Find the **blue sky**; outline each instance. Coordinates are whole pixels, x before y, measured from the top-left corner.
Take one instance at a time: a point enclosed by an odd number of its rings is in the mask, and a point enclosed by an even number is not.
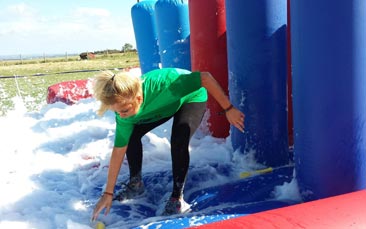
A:
[[[125,43],[129,43],[136,47],[131,17],[131,7],[138,2],[135,0],[63,0],[59,1],[47,0],[0,0],[0,55],[17,55],[22,54],[26,55],[37,54],[52,54],[77,53],[85,51],[94,51],[108,49],[121,49]]]

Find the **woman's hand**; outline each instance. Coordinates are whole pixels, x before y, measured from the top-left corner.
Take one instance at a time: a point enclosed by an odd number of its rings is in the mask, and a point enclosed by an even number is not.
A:
[[[207,90],[212,96],[219,104],[219,105],[226,110],[222,111],[224,112],[229,123],[237,128],[242,132],[244,131],[244,123],[245,115],[239,110],[232,106],[229,99],[224,92],[222,88],[212,75],[208,72],[201,72],[201,85],[207,89]]]
[[[242,112],[234,107],[233,108],[225,112],[226,117],[230,124],[234,126],[242,132],[244,132],[244,128],[245,128],[244,124],[245,116]]]
[[[94,212],[93,210],[92,221],[96,220],[100,212],[105,208],[105,214],[106,216],[109,212],[112,204],[113,198],[113,192],[119,172],[127,149],[127,146],[123,147],[113,147],[112,154],[110,161],[108,173],[108,177],[106,186],[105,191],[103,195],[99,200],[95,207]]]
[[[112,205],[113,197],[113,196],[104,194],[99,200],[94,209],[92,217],[92,221],[95,221],[98,217],[99,213],[105,208],[105,213],[103,214],[107,215],[109,212]]]

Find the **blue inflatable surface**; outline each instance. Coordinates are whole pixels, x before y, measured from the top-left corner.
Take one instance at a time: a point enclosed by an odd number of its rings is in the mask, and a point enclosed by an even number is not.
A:
[[[291,6],[291,16],[292,26],[291,32],[292,42],[294,121],[295,140],[296,144],[295,151],[296,172],[301,192],[306,193],[305,200],[314,200],[359,190],[366,189],[366,100],[366,32],[365,28],[366,14],[366,1],[314,1],[292,1]],[[326,13],[321,9],[327,9]]]
[[[145,225],[137,226],[136,228],[160,228],[175,229],[201,225],[229,219],[250,214],[273,209],[283,207],[290,206],[296,203],[289,201],[283,201],[267,200],[269,201],[264,201],[239,205],[228,207],[224,211],[218,210],[212,212],[208,214],[207,213],[195,214],[187,214],[183,217],[181,216],[176,218],[172,217],[166,218],[159,221],[149,223]],[[237,212],[244,212],[242,213],[235,213]]]
[[[156,17],[157,31],[159,42],[159,49],[162,67],[173,67],[191,70],[190,47],[190,30],[189,17],[188,0],[158,0],[155,5]]]
[[[199,168],[194,168],[194,175],[188,178],[186,188],[185,200],[191,205],[191,212],[183,215],[177,215],[165,217],[157,215],[158,210],[165,205],[165,200],[171,194],[166,190],[171,188],[169,183],[168,187],[163,183],[171,181],[170,172],[153,173],[144,175],[144,181],[146,188],[145,194],[141,198],[120,203],[116,201],[112,207],[111,212],[118,215],[122,219],[116,219],[105,223],[116,226],[119,220],[139,228],[172,228],[182,228],[196,225],[200,225],[254,213],[286,206],[293,205],[294,201],[282,201],[274,200],[271,195],[275,187],[283,184],[292,180],[293,166],[283,166],[285,167],[274,168],[272,172],[254,176],[211,187],[200,189],[197,188],[197,184],[200,184],[204,178]],[[230,173],[230,168],[217,165],[217,169],[224,173]],[[98,195],[103,191],[99,188],[93,191]]]
[[[245,114],[245,130],[244,134],[231,125],[231,139],[234,150],[238,149],[245,154],[254,149],[256,161],[267,166],[277,167],[289,163],[290,155],[288,149],[287,105],[286,82],[287,78],[286,35],[287,13],[287,0],[241,1],[226,1],[228,65],[229,73],[229,95],[231,102]]]
[[[141,71],[143,73],[159,68],[160,58],[159,52],[158,37],[155,18],[155,12],[154,7],[157,0],[144,0],[146,1],[139,2],[134,5],[131,10],[131,14],[135,36],[136,43],[138,52],[139,60]]]

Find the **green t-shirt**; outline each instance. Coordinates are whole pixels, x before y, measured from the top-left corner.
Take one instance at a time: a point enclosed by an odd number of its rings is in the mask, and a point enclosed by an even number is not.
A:
[[[127,118],[121,118],[116,112],[116,128],[114,146],[117,147],[122,147],[127,145],[135,124],[151,123],[174,115],[184,103],[199,102],[203,102],[207,101],[207,90],[201,86],[201,81],[200,72],[191,72],[186,70],[174,68],[165,68],[151,71],[141,76],[143,81],[142,85],[143,95],[143,102],[137,114]]]

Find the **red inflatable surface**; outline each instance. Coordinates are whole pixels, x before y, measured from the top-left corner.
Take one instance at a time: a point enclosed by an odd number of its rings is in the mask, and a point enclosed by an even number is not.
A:
[[[68,81],[59,83],[48,87],[47,103],[50,104],[57,102],[61,102],[65,103],[69,105],[73,104],[79,100],[85,98],[91,97],[92,96],[88,89],[87,84],[88,86],[88,80],[74,80],[72,81]]]
[[[224,90],[227,95],[228,93],[228,73],[227,58],[226,33],[225,0],[219,0],[213,1],[211,0],[189,0],[190,33],[190,42],[192,71],[207,71],[211,73]],[[209,95],[207,106],[210,113],[208,121],[210,131],[214,137],[224,138],[229,135],[230,126],[225,116],[226,115],[217,115],[222,109],[218,103]]]
[[[366,229],[366,190],[346,194],[305,203],[263,212],[250,215],[208,224],[194,228],[210,229],[225,228],[265,229],[278,228],[283,229],[296,228],[309,228],[313,229],[317,228],[322,229],[345,229],[349,228],[356,229]]]

